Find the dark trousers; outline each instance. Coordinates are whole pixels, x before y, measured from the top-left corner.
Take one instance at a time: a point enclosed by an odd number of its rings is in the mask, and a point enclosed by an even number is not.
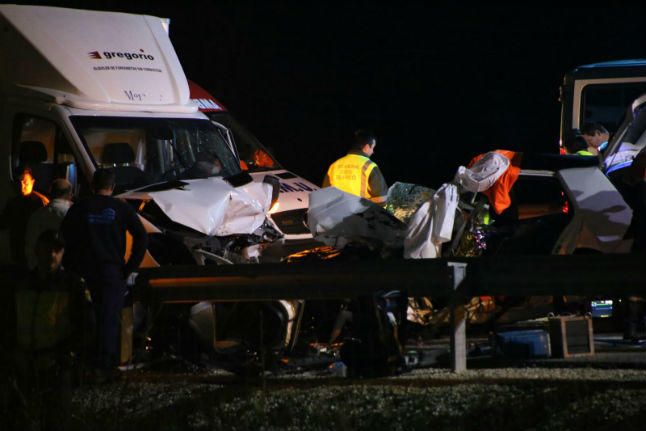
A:
[[[121,266],[105,266],[100,268],[97,274],[87,278],[88,285],[92,296],[96,318],[97,354],[97,367],[102,368],[112,368],[119,365],[120,323],[126,288],[126,281]]]

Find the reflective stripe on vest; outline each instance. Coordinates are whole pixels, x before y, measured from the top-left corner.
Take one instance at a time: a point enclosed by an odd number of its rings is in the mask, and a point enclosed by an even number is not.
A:
[[[591,152],[586,150],[580,150],[575,153],[576,155],[587,156],[593,156],[596,155]]]
[[[354,154],[348,154],[331,165],[328,171],[330,185],[335,187],[348,193],[368,199],[372,198],[368,189],[368,181],[370,174],[377,165],[367,157]]]

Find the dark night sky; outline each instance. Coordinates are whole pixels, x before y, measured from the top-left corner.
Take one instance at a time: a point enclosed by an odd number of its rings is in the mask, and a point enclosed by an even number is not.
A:
[[[382,5],[372,2],[301,2],[189,1],[170,3],[155,1],[92,1],[36,2],[65,6],[144,13],[171,18],[171,38],[187,75],[215,95],[274,152],[286,167],[318,183],[330,162],[343,154],[352,130],[359,127],[374,129],[379,138],[375,159],[389,183],[399,180],[435,186],[451,177],[459,164],[464,164],[476,153],[495,148],[506,148],[524,151],[556,151],[559,118],[558,87],[565,72],[576,65],[616,59],[646,57],[646,5],[605,8],[540,8],[488,6],[437,6],[427,2]]]

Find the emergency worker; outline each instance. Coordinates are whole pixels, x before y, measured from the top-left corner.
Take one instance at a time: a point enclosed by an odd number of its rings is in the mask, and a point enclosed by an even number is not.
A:
[[[111,196],[115,186],[115,175],[113,170],[105,169],[98,169],[93,176],[93,195],[81,200],[72,206],[63,221],[61,229],[68,247],[65,263],[68,269],[72,269],[85,278],[92,296],[96,317],[97,353],[96,364],[98,373],[109,379],[116,374],[119,357],[120,318],[126,292],[126,281],[130,274],[137,269],[143,258],[147,245],[147,234],[135,211],[126,203]],[[127,231],[132,237],[131,256],[125,261]]]
[[[25,253],[25,237],[28,220],[34,212],[48,204],[48,199],[33,189],[35,181],[29,169],[24,169],[18,177],[17,191],[16,195],[8,200],[3,211],[0,215],[0,229],[9,229],[10,246],[12,258],[15,264],[23,268],[27,268],[27,259]]]
[[[72,185],[65,179],[60,178],[53,180],[50,193],[51,200],[48,205],[35,211],[31,216],[27,224],[25,239],[25,252],[29,269],[36,267],[35,247],[35,242],[42,232],[49,230],[59,231],[62,221],[72,204]]]
[[[594,156],[604,151],[608,144],[609,136],[609,132],[602,124],[596,123],[586,123],[581,130],[581,135],[585,140],[588,146],[587,151],[591,152]]]
[[[385,205],[387,196],[387,184],[376,163],[369,159],[373,155],[376,145],[376,139],[373,134],[359,129],[354,134],[354,141],[346,155],[333,163],[329,168],[323,182],[323,187],[332,186],[346,192],[369,200],[380,205]]]
[[[72,368],[82,355],[86,333],[85,308],[86,300],[85,287],[80,277],[62,269],[61,264],[64,252],[64,244],[56,230],[47,230],[40,235],[35,243],[37,262],[36,269],[30,272],[24,280],[18,281],[10,313],[14,328],[12,340],[14,377],[15,381],[13,397],[15,429],[26,429],[65,430],[70,428]]]
[[[589,151],[587,142],[583,136],[577,136],[571,140],[568,144],[566,148],[568,154],[584,156],[594,156],[595,154]]]

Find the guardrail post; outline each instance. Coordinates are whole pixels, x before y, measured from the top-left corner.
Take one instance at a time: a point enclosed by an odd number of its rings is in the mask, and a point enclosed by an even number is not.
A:
[[[466,275],[466,263],[456,262],[448,262],[447,264],[452,270],[452,279],[454,294],[450,302],[451,316],[451,368],[454,373],[458,373],[466,371],[466,360],[467,356],[466,347],[466,316],[464,304],[456,299],[455,291],[459,288]]]

